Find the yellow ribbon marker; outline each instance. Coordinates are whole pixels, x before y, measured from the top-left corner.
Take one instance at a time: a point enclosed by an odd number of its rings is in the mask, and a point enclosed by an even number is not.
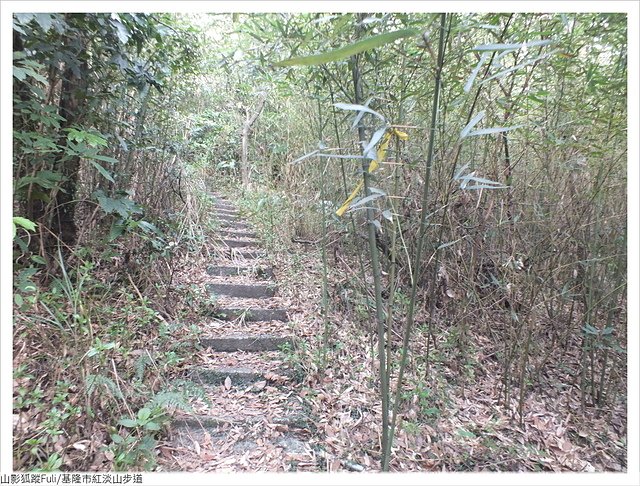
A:
[[[385,159],[389,143],[392,135],[396,135],[400,140],[408,140],[408,134],[393,128],[386,132],[381,141],[376,154],[376,159],[372,160],[367,171],[370,173],[374,172],[378,168],[380,163]],[[351,203],[363,187],[364,181],[361,180],[340,208],[335,213],[341,218],[348,208],[349,208]]]

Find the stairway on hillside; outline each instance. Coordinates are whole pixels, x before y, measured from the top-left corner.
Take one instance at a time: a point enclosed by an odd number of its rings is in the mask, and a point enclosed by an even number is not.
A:
[[[203,388],[205,396],[192,400],[193,413],[178,415],[172,423],[172,440],[176,450],[186,451],[190,454],[179,454],[175,457],[178,469],[193,471],[267,471],[317,470],[318,461],[315,453],[308,443],[311,425],[303,399],[298,393],[299,372],[285,359],[296,341],[287,324],[289,317],[287,310],[280,302],[273,270],[251,227],[233,205],[215,195],[216,219],[220,222],[221,245],[215,263],[207,269],[206,289],[216,301],[210,317],[201,323],[200,349],[195,351],[186,377]]]

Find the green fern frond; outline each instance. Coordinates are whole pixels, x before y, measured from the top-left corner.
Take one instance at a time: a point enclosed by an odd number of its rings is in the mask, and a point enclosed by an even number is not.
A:
[[[91,374],[86,377],[85,384],[87,390],[90,395],[100,387],[104,387],[110,394],[116,398],[122,399],[123,397],[116,383],[111,379],[103,375],[95,375]]]
[[[192,412],[192,408],[188,401],[188,397],[182,393],[171,391],[164,391],[156,394],[148,404],[148,408],[176,408],[188,412]]]
[[[139,356],[134,365],[135,377],[136,380],[141,381],[143,380],[145,370],[147,365],[151,363],[148,353],[144,353]]]

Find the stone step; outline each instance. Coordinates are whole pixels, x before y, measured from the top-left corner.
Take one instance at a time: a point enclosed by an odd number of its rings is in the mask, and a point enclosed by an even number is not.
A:
[[[224,427],[220,424],[214,427],[208,427],[203,424],[184,424],[174,421],[171,428],[171,439],[180,447],[189,451],[197,457],[206,456],[206,460],[200,459],[201,467],[208,471],[230,473],[292,473],[302,471],[298,463],[315,464],[318,460],[317,453],[305,437],[308,433],[288,424],[268,423],[264,424],[254,423],[246,427],[248,431],[260,426],[261,437],[256,437],[238,433],[237,428]],[[275,458],[264,463],[253,460],[244,463],[241,459],[254,451],[267,449]],[[274,435],[272,430],[278,427],[291,430]],[[238,460],[229,461],[228,456],[236,456]],[[219,453],[220,449],[225,451],[223,457]],[[318,468],[310,468],[310,473]],[[200,444],[209,444],[213,444],[204,447]]]
[[[219,220],[221,228],[227,230],[231,229],[232,230],[237,230],[241,231],[250,230],[253,228],[249,224],[241,221]]]
[[[259,258],[266,257],[266,253],[262,250],[250,249],[244,249],[230,248],[230,257],[232,258],[255,259]]]
[[[233,248],[238,248],[254,246],[258,243],[256,241],[246,240],[225,239],[221,241],[227,246]]]
[[[216,214],[216,218],[221,221],[237,222],[241,222],[242,220],[239,216],[226,214],[218,214],[220,213]]]
[[[215,214],[219,215],[234,216],[240,216],[240,212],[238,210],[234,209],[228,209],[220,207],[217,207],[216,210]]]
[[[254,232],[239,231],[235,231],[231,229],[227,228],[228,229],[222,229],[218,232],[223,236],[233,238],[252,238],[256,240],[257,236]]]
[[[235,206],[229,205],[218,204],[214,204],[214,208],[216,212],[233,212],[237,214],[238,210]]]
[[[211,314],[221,320],[231,321],[242,317],[245,321],[253,322],[258,321],[280,321],[285,322],[289,321],[286,309],[277,308],[273,309],[259,308],[246,309],[238,308],[219,308],[214,311]]]
[[[223,198],[216,196],[211,195],[211,199],[212,197],[212,202],[214,207],[224,207],[235,208],[234,204],[231,202]]]
[[[260,335],[233,335],[218,337],[201,337],[200,342],[203,346],[211,348],[215,351],[224,352],[233,352],[240,351],[249,352],[272,351],[279,351],[284,345],[293,346],[294,340],[293,336],[275,335],[262,334]]]
[[[206,429],[215,429],[231,425],[245,424],[249,425],[264,422],[264,415],[240,417],[215,416],[199,414],[197,415],[185,416],[174,419],[171,424],[175,427],[202,427]],[[307,429],[313,426],[310,418],[307,414],[301,413],[293,413],[288,415],[277,417],[272,417],[268,422],[275,425],[285,425],[290,429]]]
[[[254,277],[260,279],[272,279],[274,276],[273,271],[271,267],[252,267],[230,266],[210,266],[206,269],[208,274],[214,276],[234,276],[241,275]]]
[[[267,298],[275,296],[276,286],[268,285],[252,284],[254,285],[239,284],[209,283],[205,286],[208,292],[212,294],[222,295],[231,297],[242,298]]]
[[[220,366],[213,368],[206,368],[192,369],[188,374],[189,378],[205,384],[214,385],[224,383],[227,377],[229,377],[233,385],[245,384],[262,380],[264,375],[262,371],[252,368],[236,366]]]
[[[216,367],[211,367],[193,368],[187,372],[187,378],[201,384],[208,385],[215,385],[224,384],[228,377],[232,386],[236,387],[241,386],[245,386],[260,381],[265,381],[275,383],[280,383],[285,382],[294,378],[294,373],[292,369],[281,369],[274,371],[268,371],[250,367],[236,366],[218,366]]]

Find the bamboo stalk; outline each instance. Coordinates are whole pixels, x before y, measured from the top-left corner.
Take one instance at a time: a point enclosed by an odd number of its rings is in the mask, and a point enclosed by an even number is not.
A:
[[[429,195],[435,136],[439,107],[441,87],[441,76],[444,63],[445,39],[447,35],[445,27],[448,14],[444,13],[440,17],[440,29],[438,55],[430,128],[430,133],[425,170],[425,179],[422,198],[423,208],[426,208]],[[416,270],[413,275],[411,289],[411,296],[409,302],[398,379],[396,386],[388,443],[383,455],[383,470],[388,471],[390,455],[396,424],[403,380],[408,355],[408,351],[411,333],[414,322],[414,315],[418,278]],[[413,267],[417,269],[421,260],[426,231],[426,221],[427,211],[421,211],[420,230]]]

